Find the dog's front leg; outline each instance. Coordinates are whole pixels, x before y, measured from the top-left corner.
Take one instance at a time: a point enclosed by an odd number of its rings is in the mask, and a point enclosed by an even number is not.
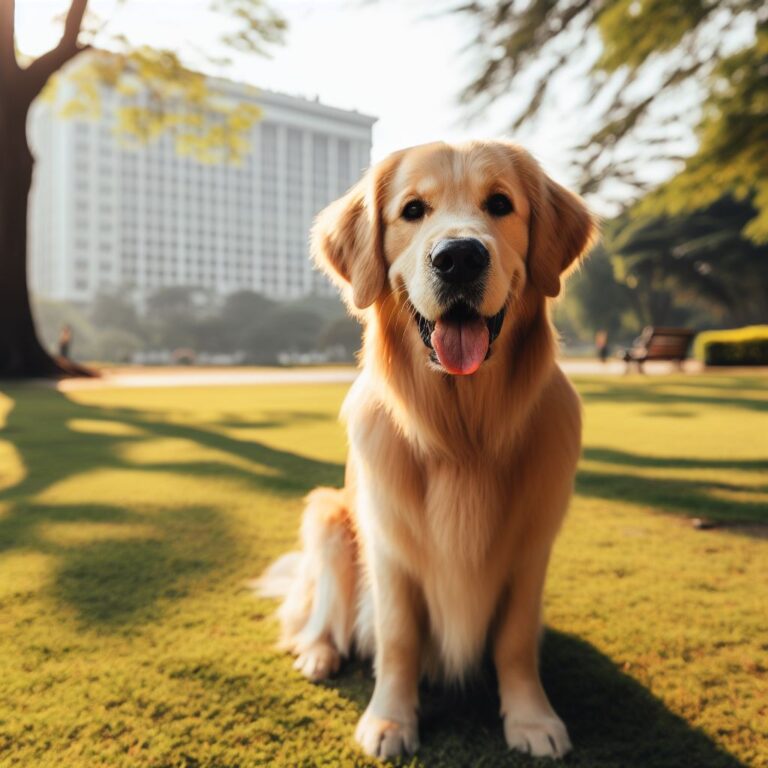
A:
[[[356,739],[369,755],[386,759],[415,751],[418,746],[418,729],[417,716],[420,655],[420,632],[415,588],[403,569],[381,552],[372,552],[369,559],[371,585],[374,607],[376,647],[375,662],[376,681],[373,696],[356,729]]]
[[[494,644],[494,659],[497,670],[505,737],[510,748],[537,756],[561,757],[569,751],[571,746],[566,728],[551,706],[541,684],[538,669],[538,652],[542,596],[549,555],[549,545],[530,549],[523,562],[517,563],[506,602],[502,609],[501,620]]]

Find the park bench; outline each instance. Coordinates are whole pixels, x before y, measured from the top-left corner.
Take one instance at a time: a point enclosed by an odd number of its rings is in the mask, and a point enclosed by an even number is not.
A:
[[[638,371],[642,372],[644,362],[651,360],[658,360],[675,361],[681,369],[682,364],[686,357],[695,332],[690,329],[647,326],[634,341],[631,347],[624,350],[622,356],[629,372],[632,363],[637,365]]]

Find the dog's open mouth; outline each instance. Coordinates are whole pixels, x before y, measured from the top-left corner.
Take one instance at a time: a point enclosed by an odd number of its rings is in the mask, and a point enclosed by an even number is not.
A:
[[[504,309],[492,317],[484,317],[468,304],[461,302],[456,304],[435,321],[431,321],[416,313],[416,319],[420,335],[425,345],[433,350],[433,355],[446,372],[457,375],[468,375],[474,373],[490,355],[491,345],[500,333],[505,313]]]

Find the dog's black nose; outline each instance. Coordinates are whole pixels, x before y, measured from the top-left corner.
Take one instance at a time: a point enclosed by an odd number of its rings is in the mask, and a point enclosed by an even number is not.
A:
[[[465,237],[459,238],[443,239],[437,242],[432,251],[430,257],[433,268],[439,277],[445,282],[458,284],[463,283],[470,283],[478,279],[487,268],[490,262],[490,255],[485,246],[477,238]]]

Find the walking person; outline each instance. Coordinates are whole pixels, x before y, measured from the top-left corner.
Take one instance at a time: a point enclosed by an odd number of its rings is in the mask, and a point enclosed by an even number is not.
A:
[[[603,363],[605,363],[607,359],[609,350],[608,343],[608,333],[604,330],[598,330],[595,336],[595,345],[598,358]]]
[[[59,336],[58,347],[59,355],[63,358],[70,359],[70,353],[73,337],[72,327],[66,324],[62,326]]]

